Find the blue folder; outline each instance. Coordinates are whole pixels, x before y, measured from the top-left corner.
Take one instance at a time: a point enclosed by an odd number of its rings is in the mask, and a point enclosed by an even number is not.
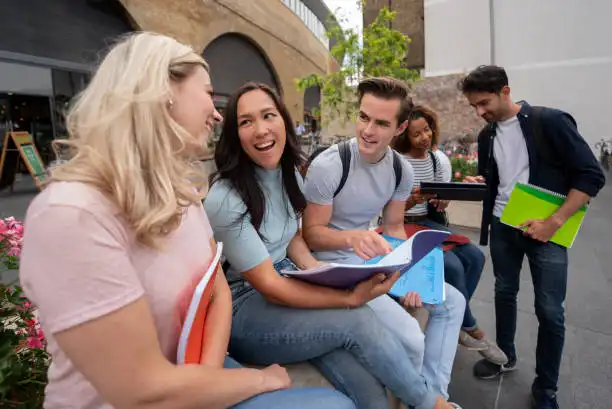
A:
[[[407,293],[413,291],[419,293],[423,303],[434,305],[438,305],[445,301],[444,268],[443,250],[438,247],[432,250],[402,275],[389,291],[390,295],[396,297],[402,297]],[[384,235],[382,236],[391,244],[392,248],[398,247],[404,240]],[[376,264],[383,258],[380,256],[367,261],[366,264]]]

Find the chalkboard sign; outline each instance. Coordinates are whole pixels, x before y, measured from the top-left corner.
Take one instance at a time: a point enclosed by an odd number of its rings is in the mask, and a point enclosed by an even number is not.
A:
[[[26,132],[10,132],[6,134],[0,158],[0,189],[10,185],[12,188],[17,170],[19,156],[24,162],[35,183],[40,190],[47,176],[46,170],[32,138],[30,134]]]

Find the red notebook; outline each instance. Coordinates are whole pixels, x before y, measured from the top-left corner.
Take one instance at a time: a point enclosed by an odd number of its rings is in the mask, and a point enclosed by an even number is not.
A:
[[[223,246],[222,242],[216,244],[216,252],[206,272],[203,277],[197,285],[192,296],[182,328],[179,340],[177,352],[177,363],[182,364],[199,364],[201,359],[207,310],[212,296],[217,271],[220,267],[220,263]]]

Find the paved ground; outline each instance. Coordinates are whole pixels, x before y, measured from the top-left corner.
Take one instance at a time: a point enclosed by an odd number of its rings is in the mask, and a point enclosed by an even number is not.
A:
[[[566,306],[567,314],[566,344],[561,374],[559,398],[562,409],[609,409],[612,395],[612,244],[612,183],[608,183],[598,198],[594,200],[576,243],[570,251],[570,274]],[[519,370],[498,381],[483,382],[472,377],[472,365],[480,358],[477,353],[460,349],[456,360],[451,388],[453,399],[468,409],[519,409],[528,408],[530,386],[533,379],[535,367],[535,349],[537,334],[537,322],[533,306],[533,289],[528,266],[524,265],[519,300],[517,343],[519,358]],[[490,261],[487,261],[486,269],[471,305],[482,327],[490,334],[494,333],[493,278]],[[476,241],[476,233],[471,235]]]
[[[612,183],[609,183],[592,205],[579,237],[570,253],[570,274],[567,304],[567,326],[566,345],[560,384],[560,401],[562,409],[608,409],[612,400],[612,247],[609,243],[612,239]],[[519,409],[528,408],[529,390],[534,374],[534,360],[537,325],[533,307],[533,291],[528,267],[525,266],[521,283],[517,346],[519,354],[519,370],[499,381],[478,381],[472,377],[472,365],[480,358],[477,353],[460,349],[456,360],[450,393],[454,399],[466,409]],[[491,263],[487,262],[486,269],[472,304],[472,308],[482,327],[492,335],[494,330],[493,287]],[[27,205],[37,190],[27,179],[17,184],[14,193],[0,192],[0,217],[13,215],[22,219]],[[476,240],[475,232],[465,232]],[[5,276],[4,280],[12,278]]]

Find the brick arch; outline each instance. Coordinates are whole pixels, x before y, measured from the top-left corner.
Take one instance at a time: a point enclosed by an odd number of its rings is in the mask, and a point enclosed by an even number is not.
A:
[[[283,95],[282,85],[274,65],[262,47],[252,38],[240,32],[225,32],[212,39],[204,48],[202,54],[211,67],[211,71],[216,92],[227,94],[233,93],[239,87],[246,82],[252,81],[265,83],[276,89],[279,94]]]

